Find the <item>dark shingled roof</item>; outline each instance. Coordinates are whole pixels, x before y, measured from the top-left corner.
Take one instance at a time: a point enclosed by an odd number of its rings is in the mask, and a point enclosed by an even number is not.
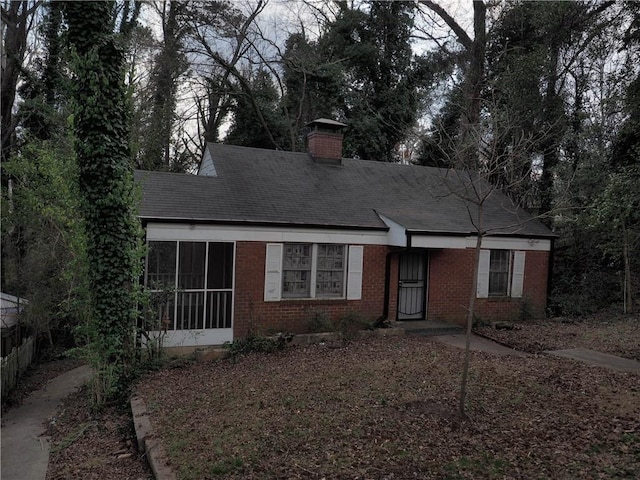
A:
[[[450,172],[445,182],[446,170],[412,165],[403,165],[354,159],[343,159],[341,166],[315,162],[308,153],[285,152],[209,143],[208,148],[211,154],[217,175],[213,177],[158,172],[136,171],[136,180],[142,183],[142,200],[140,215],[143,219],[154,220],[197,222],[275,224],[321,227],[387,229],[378,213],[417,233],[468,234],[476,231],[464,201],[452,192],[461,184]],[[495,190],[484,204],[484,223],[490,234],[504,234],[549,237],[555,236],[548,228],[525,212],[512,206],[508,198]]]

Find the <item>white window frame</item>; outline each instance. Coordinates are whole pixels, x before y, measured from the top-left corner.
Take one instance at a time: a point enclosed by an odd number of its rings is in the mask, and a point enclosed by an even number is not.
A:
[[[311,245],[310,297],[286,297],[283,292],[284,264],[284,243],[266,243],[265,280],[264,301],[279,301],[284,300],[288,301],[305,300],[360,300],[362,293],[362,283],[363,255],[364,247],[360,245],[349,245],[341,243],[320,242],[316,243],[300,242],[286,242],[297,244],[307,244]],[[342,291],[340,296],[319,295],[317,291],[317,253],[319,244],[326,245],[341,245],[344,249],[344,259]]]
[[[526,251],[516,250],[509,250],[509,273],[506,293],[503,295],[489,295],[490,263],[490,255],[491,250],[483,249],[480,252],[477,281],[477,298],[492,298],[496,299],[507,298],[520,298],[523,296],[524,276],[526,256]]]
[[[229,330],[233,329],[235,284],[235,242],[227,242],[192,240],[147,240],[147,248],[150,248],[150,244],[154,242],[170,242],[175,243],[176,248],[173,286],[167,286],[171,288],[173,299],[173,327],[168,329],[169,331],[178,332],[182,330],[189,331]],[[179,288],[179,270],[180,248],[182,243],[201,243],[205,244],[204,267],[203,274],[204,276],[202,288]],[[230,244],[232,247],[230,288],[208,288],[207,285],[209,262],[210,244],[221,243]],[[178,301],[180,294],[202,293],[203,297],[202,309],[203,307],[202,328],[178,328],[184,325],[184,317],[179,324],[178,317]],[[207,327],[207,320],[206,316],[209,297],[209,293],[222,293],[229,294],[230,326]],[[145,262],[145,285],[148,285],[148,264],[149,256],[147,255]],[[163,291],[151,288],[149,291],[155,293]]]
[[[513,252],[509,250],[497,249],[491,249],[489,257],[490,258],[489,271],[489,276],[488,285],[489,291],[488,293],[489,297],[494,297],[498,298],[508,296],[510,291],[512,276]],[[502,270],[496,271],[491,271],[491,255],[496,253],[499,252],[502,254],[506,254],[506,272]],[[492,283],[491,281],[492,277],[492,273],[506,274],[506,282],[504,286],[504,289],[497,293],[492,293]]]
[[[342,275],[342,292],[338,295],[319,294],[317,290],[318,255],[319,245],[321,244],[316,243],[310,244],[302,242],[288,242],[286,243],[301,244],[306,244],[311,246],[311,252],[310,256],[311,260],[309,293],[309,297],[303,297],[293,296],[289,297],[285,295],[284,289],[284,285],[282,285],[282,299],[290,300],[301,299],[314,299],[318,298],[323,299],[344,299],[345,297],[347,275],[348,251],[347,245],[341,244],[334,244],[322,243],[322,245],[334,245],[343,247],[344,257]],[[282,277],[281,282],[284,282],[284,266],[282,268]],[[284,253],[283,251],[282,262],[284,264]]]

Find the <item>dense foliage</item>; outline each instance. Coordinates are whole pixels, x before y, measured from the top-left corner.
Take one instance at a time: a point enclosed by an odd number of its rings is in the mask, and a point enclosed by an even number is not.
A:
[[[135,211],[136,202],[133,181],[133,169],[129,149],[128,105],[124,94],[123,73],[123,51],[117,44],[109,23],[104,21],[111,16],[111,6],[104,2],[78,2],[65,4],[65,14],[68,24],[68,37],[75,54],[73,65],[75,77],[74,100],[75,109],[74,124],[82,211],[85,222],[92,307],[92,314],[86,329],[88,349],[96,374],[96,382],[93,390],[98,405],[113,396],[126,384],[135,356],[135,323],[137,315],[137,282],[142,270],[139,244],[140,228]]]

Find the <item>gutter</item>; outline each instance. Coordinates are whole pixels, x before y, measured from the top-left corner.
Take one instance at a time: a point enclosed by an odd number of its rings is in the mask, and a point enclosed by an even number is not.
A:
[[[547,302],[546,308],[547,312],[549,311],[549,300],[551,296],[553,284],[553,269],[555,253],[555,237],[550,240],[550,247],[548,260],[547,279],[547,290],[546,294]]]
[[[437,231],[415,230],[406,231],[407,236],[413,235],[434,236],[468,237],[469,236],[474,237],[479,234],[476,232],[457,232]],[[505,237],[541,239],[551,239],[558,238],[560,235],[553,233],[547,234],[538,234],[508,233],[495,232],[497,233],[487,233],[483,234],[483,237]]]
[[[390,280],[391,257],[395,252],[391,251],[387,253],[385,261],[385,275],[384,294],[383,313],[379,318],[375,320],[374,324],[374,328],[378,328],[382,326],[383,322],[388,319],[389,310]]]
[[[148,223],[162,223],[196,225],[219,225],[242,226],[265,227],[309,228],[310,229],[325,229],[367,231],[374,231],[387,232],[390,228],[385,226],[381,227],[354,225],[309,224],[303,223],[277,222],[242,220],[222,220],[195,218],[197,219],[166,217],[148,217],[138,216],[144,228]]]

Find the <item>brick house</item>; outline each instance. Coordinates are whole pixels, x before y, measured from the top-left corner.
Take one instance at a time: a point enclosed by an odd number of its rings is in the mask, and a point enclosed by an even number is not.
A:
[[[353,312],[370,321],[381,319],[398,320],[429,319],[463,324],[472,283],[473,257],[477,231],[472,222],[474,208],[452,192],[452,181],[445,169],[342,158],[342,123],[321,119],[310,124],[309,153],[286,152],[209,143],[197,175],[136,171],[136,180],[142,184],[141,216],[149,248],[144,281],[153,290],[165,293],[156,310],[167,332],[165,346],[199,346],[220,344],[253,333],[281,332],[304,333],[313,318],[336,319]],[[524,306],[537,317],[545,314],[550,255],[554,233],[522,210],[513,207],[506,196],[495,190],[485,204],[483,222],[489,234],[483,239],[477,293],[477,315],[492,320],[515,318]]]

